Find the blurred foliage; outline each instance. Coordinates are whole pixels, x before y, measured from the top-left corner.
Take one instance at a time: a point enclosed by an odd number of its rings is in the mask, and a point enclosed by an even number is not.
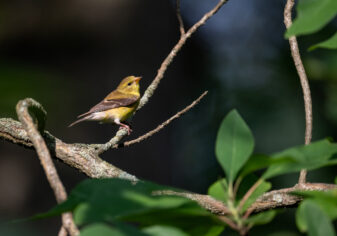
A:
[[[100,179],[98,180],[86,180],[73,189],[68,199],[45,214],[38,215],[34,218],[43,218],[53,216],[68,211],[73,211],[76,224],[83,227],[84,235],[107,235],[115,233],[121,235],[218,235],[223,231],[225,224],[214,215],[187,198],[175,196],[167,196],[157,192],[163,190],[182,191],[170,187],[158,185],[145,181],[141,181],[137,183],[116,179]],[[265,179],[303,169],[316,169],[328,165],[336,165],[337,143],[332,143],[327,140],[319,141],[308,145],[290,148],[269,157],[262,155],[263,159],[269,158],[279,160],[262,163],[259,156],[253,155],[249,152],[241,152],[244,158],[228,158],[228,152],[234,155],[237,150],[246,149],[253,142],[250,129],[235,109],[225,117],[220,127],[216,143],[217,153],[217,159],[230,181],[222,179],[213,184],[209,188],[208,194],[224,203],[230,212],[227,216],[237,227],[240,232],[246,232],[256,225],[267,224],[271,222],[279,211],[271,210],[249,216],[248,209],[260,196],[271,188],[271,183],[265,181]],[[335,235],[330,218],[335,219],[337,215],[337,191],[332,192],[324,192],[296,193],[309,198],[316,199],[314,204],[305,199],[298,209],[297,216],[298,227],[302,232],[308,231],[310,235],[322,235],[323,231],[327,235]],[[267,169],[260,176],[255,178],[250,175],[241,175],[237,178],[225,167],[229,165],[239,166],[236,171]],[[329,212],[328,216],[318,207],[316,203]],[[137,226],[136,228],[126,225],[127,222]],[[259,162],[249,161],[257,157]],[[101,225],[106,222],[112,226]],[[251,169],[249,165],[255,166]]]
[[[297,36],[315,33],[322,28],[337,15],[337,2],[334,0],[300,0],[297,5],[297,16],[291,26],[284,35],[288,38],[291,36]],[[309,48],[312,50],[318,47],[326,48],[331,49],[337,49],[337,32],[332,37],[325,41],[315,45]]]

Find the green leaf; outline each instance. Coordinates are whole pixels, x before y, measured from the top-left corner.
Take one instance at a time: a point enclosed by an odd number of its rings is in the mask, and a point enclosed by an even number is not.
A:
[[[324,166],[337,164],[337,161],[334,154],[337,154],[337,144],[331,142],[327,140],[322,140],[310,144],[294,147],[273,155],[272,158],[279,159],[280,157],[283,161],[272,164],[266,171],[263,175],[264,180],[265,179],[288,173],[297,172],[302,169],[306,169],[310,170],[319,168]]]
[[[246,224],[257,225],[267,224],[268,223],[272,221],[276,215],[277,211],[275,210],[270,210],[268,211],[256,214],[250,217],[246,220],[245,221]]]
[[[319,236],[323,235],[326,236],[333,236],[335,235],[334,228],[328,216],[327,215],[314,201],[310,200],[306,200],[301,203],[296,213],[296,222],[299,229],[303,232],[308,232],[308,236]]]
[[[337,31],[333,36],[326,40],[320,43],[314,45],[309,48],[309,51],[311,51],[317,48],[335,49],[337,49]]]
[[[98,224],[93,224],[88,226],[81,230],[80,236],[98,236],[96,235],[103,236],[127,236],[131,235],[140,236],[144,236],[149,235],[144,233],[143,233],[132,227],[123,225],[122,227],[110,227],[109,225],[101,223],[96,223]]]
[[[155,225],[164,225],[177,228],[191,235],[206,235],[216,229],[222,231],[224,224],[217,219],[214,215],[202,208],[196,203],[186,198],[175,196],[163,196],[153,195],[153,191],[166,190],[180,191],[169,187],[158,185],[144,181],[140,181],[136,183],[132,183],[129,181],[117,179],[90,179],[82,182],[71,192],[68,199],[63,203],[51,210],[53,214],[57,213],[59,214],[65,211],[73,211],[74,219],[76,223],[80,226],[101,222],[114,224],[114,228],[121,229],[120,225],[115,225],[126,222],[131,222],[140,227],[149,227]],[[213,233],[212,235],[218,235]]]
[[[240,177],[243,178],[250,174],[254,172],[268,167],[274,164],[289,162],[289,158],[272,158],[269,156],[261,154],[257,154],[259,155],[254,155],[251,157],[249,159],[245,165],[244,166],[240,174]]]
[[[254,139],[252,133],[247,125],[236,110],[232,110],[223,120],[219,129],[217,137],[215,150],[217,159],[220,164],[225,172],[229,181],[229,182],[233,182],[238,172],[248,159],[252,153],[254,146]]]
[[[226,179],[222,179],[217,181],[210,186],[208,190],[208,195],[212,196],[214,198],[223,202],[227,202],[228,197],[228,193],[227,188],[228,190],[228,185]]]
[[[143,213],[126,216],[121,219],[127,222],[136,222],[142,227],[146,227],[154,225],[164,225],[162,224],[173,226],[182,230],[190,235],[210,235],[208,236],[219,235],[223,231],[224,227],[223,223],[218,220],[216,216],[213,215],[209,212],[204,209],[200,208],[196,203],[190,203],[174,209],[159,210],[152,210],[147,213]]]
[[[187,236],[189,235],[180,230],[176,228],[167,226],[160,225],[156,225],[154,226],[153,226],[145,228],[142,230],[143,232],[149,234],[147,235],[160,236]]]
[[[182,197],[172,196],[155,196],[152,194],[154,191],[171,189],[173,188],[158,185],[148,182],[143,181],[135,184],[128,181],[117,179],[102,179],[98,180],[89,180],[83,182],[72,191],[72,197],[79,198],[83,198],[81,203],[76,208],[74,212],[74,218],[78,224],[82,224],[103,220],[109,221],[117,219],[120,217],[143,212],[147,212],[153,209],[164,209],[175,208],[191,201]]]
[[[286,31],[285,38],[289,38],[290,36],[297,35],[295,36],[308,34],[316,32],[322,28],[331,20],[336,16],[337,10],[337,0],[299,0],[297,7],[297,16],[290,28]]]
[[[324,191],[305,191],[295,192],[293,193],[303,197],[309,199],[317,204],[330,218],[331,219],[337,219],[337,189],[332,189],[334,190]]]

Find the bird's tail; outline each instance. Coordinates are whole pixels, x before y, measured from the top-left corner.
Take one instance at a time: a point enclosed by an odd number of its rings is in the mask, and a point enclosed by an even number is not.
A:
[[[90,116],[86,116],[82,118],[78,120],[77,120],[69,125],[68,127],[71,127],[78,123],[79,123],[86,120],[90,119]]]

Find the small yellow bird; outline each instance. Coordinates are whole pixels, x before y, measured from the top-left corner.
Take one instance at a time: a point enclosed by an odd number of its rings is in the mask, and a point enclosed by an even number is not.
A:
[[[126,120],[132,116],[137,107],[139,103],[140,96],[139,87],[139,81],[141,77],[132,76],[128,76],[121,81],[116,90],[113,91],[106,97],[101,102],[94,106],[87,112],[78,116],[79,119],[68,126],[70,127],[80,122],[85,121],[98,121],[106,123],[114,123],[120,126],[125,127],[128,131],[128,135],[132,130],[128,125],[121,122]]]

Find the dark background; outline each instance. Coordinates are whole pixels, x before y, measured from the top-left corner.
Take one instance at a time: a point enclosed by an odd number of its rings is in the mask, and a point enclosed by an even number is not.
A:
[[[206,90],[210,92],[197,107],[148,140],[130,147],[108,151],[102,157],[115,165],[140,178],[205,194],[209,185],[224,175],[216,161],[214,151],[216,133],[222,119],[230,109],[236,108],[252,129],[256,142],[255,152],[269,154],[304,142],[304,112],[301,88],[290,54],[288,43],[284,38],[283,12],[284,0],[265,0],[251,1],[237,0],[230,1],[189,40],[167,71],[163,80],[148,104],[138,112],[133,121],[134,132],[126,139],[132,139],[152,129],[190,103]],[[40,102],[48,112],[47,130],[65,142],[102,143],[108,141],[118,128],[105,124],[83,123],[71,128],[66,128],[80,114],[88,110],[115,88],[122,78],[128,75],[142,75],[141,88],[143,92],[153,79],[161,63],[179,38],[178,24],[173,1],[95,0],[42,1],[24,0],[0,1],[0,117],[16,118],[15,105],[20,99],[31,97]],[[0,140],[0,219],[5,220],[23,218],[50,209],[56,203],[35,152]],[[337,136],[337,56],[335,51],[319,50],[308,52],[307,48],[311,45],[325,39],[336,30],[336,20],[316,34],[299,38],[300,49],[309,78],[312,91],[314,119],[313,140]],[[5,226],[1,228],[0,235],[56,235],[60,226],[59,218]],[[204,1],[182,0],[182,14],[186,25],[190,26],[216,4],[215,0]],[[289,211],[277,217],[273,224],[256,229],[251,234],[270,233],[286,227],[289,232],[296,232],[293,211]],[[87,178],[76,170],[56,161],[60,176],[68,191],[80,181]],[[333,182],[335,166],[321,171],[310,172],[309,181]],[[292,186],[296,182],[298,174],[276,178],[273,182],[275,188]]]

